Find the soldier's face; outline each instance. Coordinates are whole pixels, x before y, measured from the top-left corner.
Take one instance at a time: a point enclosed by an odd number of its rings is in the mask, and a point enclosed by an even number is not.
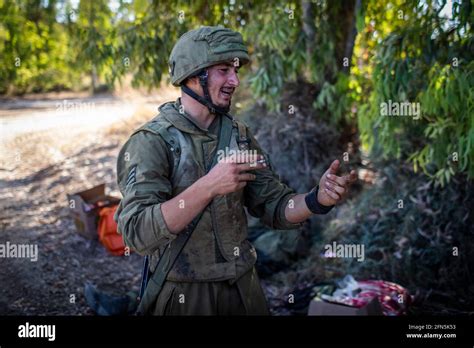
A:
[[[231,63],[223,63],[208,68],[208,87],[210,95],[214,104],[226,108],[230,107],[232,96],[236,88],[239,86],[240,82],[238,76],[238,71],[239,67]]]

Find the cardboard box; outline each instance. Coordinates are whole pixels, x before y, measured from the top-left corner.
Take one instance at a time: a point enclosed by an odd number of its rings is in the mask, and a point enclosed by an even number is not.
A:
[[[309,306],[308,315],[331,316],[372,316],[372,315],[376,316],[383,315],[382,307],[378,299],[375,296],[366,306],[359,308],[349,306],[320,300],[312,300]]]
[[[99,215],[99,207],[114,205],[120,203],[120,198],[110,196],[105,194],[105,184],[101,184],[90,189],[72,194],[68,194],[68,205],[76,226],[77,232],[88,239],[94,239],[98,237],[97,231]]]

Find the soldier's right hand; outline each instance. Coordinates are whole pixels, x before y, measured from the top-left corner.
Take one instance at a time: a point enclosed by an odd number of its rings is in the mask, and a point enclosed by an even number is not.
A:
[[[237,156],[232,156],[226,157],[220,160],[205,177],[211,189],[212,196],[223,195],[237,191],[245,187],[248,181],[255,180],[256,175],[250,172],[248,172],[265,168],[267,166],[265,159],[262,155],[253,155]]]

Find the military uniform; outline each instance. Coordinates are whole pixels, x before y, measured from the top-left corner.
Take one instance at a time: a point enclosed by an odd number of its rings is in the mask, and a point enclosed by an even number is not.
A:
[[[271,166],[253,171],[257,179],[248,182],[244,189],[216,198],[206,207],[200,220],[171,271],[157,299],[153,313],[157,315],[180,314],[268,314],[266,301],[255,270],[256,251],[247,239],[247,219],[244,206],[251,215],[262,219],[265,224],[275,229],[294,229],[301,225],[287,222],[284,211],[288,202],[295,194],[291,189],[279,181]],[[133,133],[120,152],[117,165],[118,181],[123,197],[115,216],[120,231],[126,244],[141,255],[150,255],[150,271],[154,271],[159,259],[167,248],[172,248],[177,235],[169,232],[161,211],[161,204],[180,194],[205,174],[217,148],[219,130],[224,116],[218,114],[208,129],[202,129],[184,112],[179,98],[176,102],[166,103],[160,107],[158,116]],[[249,139],[248,150],[255,150],[260,154],[265,154],[245,124],[240,123],[240,128],[244,127]],[[229,150],[238,151],[239,123],[234,120]],[[160,133],[164,128],[173,139],[166,143]]]

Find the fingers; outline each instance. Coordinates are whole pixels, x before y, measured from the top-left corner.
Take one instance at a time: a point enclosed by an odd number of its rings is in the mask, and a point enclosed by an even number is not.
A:
[[[339,169],[340,164],[339,160],[334,160],[320,182],[321,186],[324,182],[324,191],[328,196],[337,201],[341,200],[347,194],[350,183],[351,184],[357,180],[357,173],[354,169],[349,174],[342,176],[337,176],[336,174]]]
[[[237,191],[245,187],[247,183],[246,181],[241,181],[237,186]]]
[[[344,177],[346,181],[346,182],[351,183],[352,183],[356,181],[358,177],[357,176],[357,172],[354,170],[353,169],[350,173],[350,174],[344,176]]]
[[[338,194],[331,191],[326,188],[324,190],[326,194],[332,198],[333,199],[337,201],[341,200],[340,199],[340,196]]]
[[[346,183],[346,181],[345,177],[340,177],[333,174],[328,174],[327,177],[328,178],[330,182],[337,184],[343,187],[345,187]]]
[[[331,174],[336,174],[339,168],[339,164],[340,164],[339,160],[334,160],[330,166],[328,170],[328,173]]]
[[[340,186],[336,184],[331,183],[327,181],[325,183],[325,188],[333,192],[341,195],[345,193],[346,191],[345,187]]]
[[[236,167],[238,172],[253,170],[262,169],[267,167],[266,163],[255,163],[257,164],[251,163],[245,163],[243,164],[237,164]]]
[[[225,157],[220,160],[219,163],[230,163],[236,165],[236,171],[239,172],[251,170],[262,169],[267,167],[264,156],[259,154],[249,154],[244,152],[238,154]]]
[[[238,180],[241,181],[251,181],[256,179],[256,175],[249,173],[245,173],[243,174],[239,174],[238,176]]]

